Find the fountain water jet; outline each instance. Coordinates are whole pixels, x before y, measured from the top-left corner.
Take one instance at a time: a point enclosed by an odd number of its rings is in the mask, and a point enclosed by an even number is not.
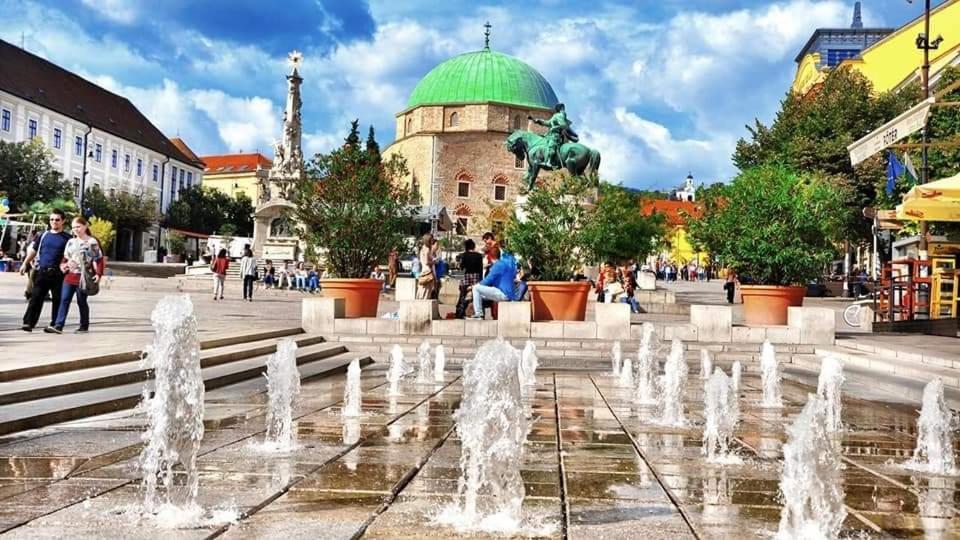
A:
[[[781,387],[780,389],[781,380],[778,362],[773,345],[768,340],[763,343],[761,353],[762,407],[782,407]]]
[[[539,365],[535,344],[531,341],[527,341],[521,355],[521,361],[519,365],[520,371],[519,375],[521,384],[521,388],[525,396],[536,383],[536,379],[535,372]]]
[[[825,410],[827,431],[836,432],[842,430],[842,423],[841,419],[842,405],[841,387],[844,381],[842,362],[837,357],[829,356],[822,361],[818,382],[817,394],[823,398]]]
[[[828,431],[828,416],[826,404],[821,397],[811,394],[801,413],[787,430],[788,440],[783,447],[784,463],[780,483],[783,504],[777,538],[781,540],[803,539],[834,539],[838,537],[847,512],[843,504],[844,494],[842,488],[840,457],[831,441]]]
[[[430,350],[430,345],[427,341],[423,341],[418,348],[417,354],[418,354],[419,367],[418,371],[417,382],[429,382],[432,378],[432,366]]]
[[[361,395],[362,391],[361,386],[361,369],[358,357],[350,363],[348,368],[344,393],[344,403],[341,414],[345,417],[356,417],[361,416],[362,412]]]
[[[634,382],[632,361],[630,358],[626,358],[623,363],[618,380],[619,387],[634,388]]]
[[[444,382],[445,374],[445,351],[443,345],[437,345],[435,352],[435,357],[433,369],[434,382]]]
[[[952,411],[947,405],[944,396],[944,386],[941,378],[935,378],[925,386],[922,401],[922,407],[917,424],[918,431],[917,444],[912,458],[902,465],[906,468],[937,475],[952,476],[958,474],[954,449],[954,439],[953,434],[956,424]]]
[[[653,344],[654,326],[650,323],[643,323],[642,328],[642,337],[640,346],[638,351],[637,366],[637,384],[635,398],[635,402],[639,404],[651,404],[656,403],[657,399],[656,395],[655,376],[656,365],[654,355],[652,348]]]
[[[292,339],[286,338],[279,341],[276,352],[268,357],[266,373],[269,405],[267,416],[266,435],[263,448],[280,452],[291,451],[295,446],[293,423],[293,405],[300,392],[300,375],[296,360],[297,343]]]
[[[712,367],[712,360],[709,353],[706,349],[701,349],[700,354],[701,361],[700,374],[700,378],[705,381],[709,379],[713,370]]]
[[[389,395],[396,396],[400,394],[399,389],[399,384],[401,380],[407,373],[408,369],[404,361],[403,351],[399,345],[394,345],[390,354],[390,364],[387,375],[387,379],[389,383]]]
[[[684,357],[684,347],[681,340],[674,338],[668,358],[664,366],[664,374],[659,377],[659,418],[658,423],[662,425],[681,427],[686,424],[684,412],[683,398],[688,371],[687,363]]]
[[[458,501],[444,509],[437,518],[439,522],[464,530],[508,533],[517,531],[521,524],[521,507],[526,493],[520,473],[528,424],[523,408],[519,375],[520,352],[499,338],[481,345],[474,358],[463,365],[463,393],[460,407],[454,415],[457,432],[461,441],[460,463],[462,475],[459,481]]]
[[[742,369],[741,362],[738,360],[732,364],[731,373],[731,388],[737,396],[741,385]]]
[[[615,377],[619,377],[621,371],[622,359],[621,345],[619,341],[616,341],[613,345],[611,350],[612,368],[612,375]]]
[[[705,384],[705,406],[704,413],[706,421],[704,428],[702,453],[706,455],[708,462],[725,464],[742,463],[741,459],[730,451],[729,447],[737,424],[739,420],[739,409],[736,403],[736,395],[732,388],[732,380],[728,378],[719,366]]]
[[[189,295],[163,297],[150,314],[155,333],[154,339],[142,364],[154,372],[153,397],[146,385],[139,408],[147,413],[148,427],[142,438],[146,444],[140,456],[145,494],[144,505],[147,512],[169,514],[176,512],[197,516],[203,512],[196,503],[199,482],[196,459],[204,431],[204,386],[201,371],[197,325]],[[181,465],[186,479],[182,484],[174,481],[174,467]],[[158,492],[158,479],[165,490],[162,498]]]

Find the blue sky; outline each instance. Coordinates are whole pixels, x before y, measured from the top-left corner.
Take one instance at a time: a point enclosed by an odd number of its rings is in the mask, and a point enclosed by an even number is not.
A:
[[[198,154],[259,150],[268,154],[279,134],[285,94],[286,53],[293,49],[303,51],[304,150],[308,155],[328,150],[342,141],[351,118],[375,126],[382,148],[394,139],[394,114],[402,109],[416,82],[438,63],[451,56],[483,47],[483,22],[492,22],[492,48],[517,56],[543,73],[567,107],[584,142],[602,151],[604,179],[643,189],[673,187],[690,171],[700,183],[728,179],[736,172],[729,159],[735,144],[755,116],[769,122],[795,73],[794,57],[816,27],[848,27],[854,2],[834,0],[636,0],[623,2],[544,0],[482,2],[454,0],[284,0],[280,2],[233,0],[0,0],[0,39],[19,44],[132,100],[164,133],[182,136]],[[902,0],[864,0],[863,11],[866,26],[898,26],[920,14],[922,6]]]

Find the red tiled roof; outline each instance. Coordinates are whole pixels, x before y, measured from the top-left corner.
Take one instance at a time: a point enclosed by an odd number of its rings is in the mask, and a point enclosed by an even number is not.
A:
[[[666,216],[667,224],[671,226],[680,225],[686,221],[687,216],[698,218],[702,216],[703,212],[703,207],[695,202],[675,200],[645,200],[641,202],[641,211],[643,215],[648,216],[654,214],[661,214]]]
[[[170,139],[171,143],[179,150],[185,155],[192,159],[194,162],[203,164],[203,162],[189,147],[180,137],[175,137]]]
[[[251,153],[249,154],[233,154],[204,156],[200,159],[206,164],[205,175],[228,174],[232,174],[256,171],[258,163],[263,169],[269,169],[272,165],[271,160],[259,153]]]

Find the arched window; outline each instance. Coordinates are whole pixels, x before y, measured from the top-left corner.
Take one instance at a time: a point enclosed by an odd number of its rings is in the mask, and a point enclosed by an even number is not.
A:
[[[452,127],[457,127],[459,124],[459,116],[458,112],[453,112],[450,116],[449,121],[449,125]]]
[[[454,213],[455,219],[455,233],[462,236],[467,235],[469,230],[469,219],[472,214],[472,211],[469,206],[463,203],[461,203],[456,206]]]
[[[406,127],[406,132],[408,135],[412,133],[413,129],[413,119],[408,117]]]
[[[521,115],[518,114],[514,116],[513,121],[513,130],[517,130],[521,129],[523,124],[522,123],[523,121]]]

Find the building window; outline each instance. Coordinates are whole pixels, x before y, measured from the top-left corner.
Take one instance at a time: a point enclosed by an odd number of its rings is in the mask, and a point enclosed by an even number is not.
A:
[[[186,171],[184,169],[180,169],[179,173],[178,184],[178,191],[183,190],[183,189],[185,185],[185,175]]]
[[[7,109],[2,109],[2,116],[0,116],[0,129],[9,132],[11,124],[11,111]]]
[[[142,177],[143,173],[143,164],[142,159],[138,158],[136,162],[136,174],[138,177]]]
[[[73,181],[74,189],[74,193],[75,197],[79,198],[80,197],[81,185],[81,181],[79,177],[74,177]]]
[[[458,197],[465,198],[469,197],[470,191],[470,183],[462,181],[458,183]]]
[[[84,147],[83,137],[77,136],[75,139],[75,156],[83,156],[83,145]]]
[[[102,151],[103,149],[102,144],[97,143],[99,144],[95,144],[95,161],[99,163],[102,162]]]
[[[855,49],[827,49],[827,67],[835,67],[845,60],[848,59],[857,57],[860,53],[860,51]]]
[[[112,168],[116,169],[118,166],[118,151],[116,150],[112,150],[111,159],[111,164]]]
[[[455,127],[459,125],[459,116],[458,112],[453,112],[450,116],[449,120],[449,124],[451,127]]]
[[[500,220],[492,220],[492,231],[497,238],[501,238],[503,232],[505,228],[505,222]]]
[[[53,148],[60,149],[62,145],[62,130],[59,128],[54,128],[53,137]]]
[[[515,115],[513,121],[513,130],[520,130],[522,126],[522,120],[521,115]]]
[[[110,188],[109,191],[109,195],[112,199],[113,198],[116,196],[116,189],[114,188]]]
[[[171,166],[171,177],[170,188],[171,194],[175,193],[176,191],[177,168],[175,166]]]
[[[128,172],[130,171],[131,163],[131,157],[129,154],[125,154],[124,165],[124,172]]]
[[[31,140],[37,136],[37,121],[32,119],[28,120],[28,139]]]
[[[496,185],[494,188],[494,201],[506,201],[506,186],[500,185]]]
[[[518,157],[515,157],[515,168],[519,169],[523,169],[525,166],[525,161],[524,157],[520,156],[516,156]]]
[[[468,217],[458,217],[455,226],[455,233],[462,236],[467,234],[468,228]]]
[[[187,172],[187,176],[186,187],[188,188],[192,187],[193,183],[193,174],[192,170]]]
[[[152,170],[152,178],[154,182],[157,182],[159,178],[159,166],[156,164],[154,164]]]
[[[408,134],[412,133],[413,129],[412,123],[413,124],[412,118],[408,118],[406,126],[407,126],[407,134]]]

